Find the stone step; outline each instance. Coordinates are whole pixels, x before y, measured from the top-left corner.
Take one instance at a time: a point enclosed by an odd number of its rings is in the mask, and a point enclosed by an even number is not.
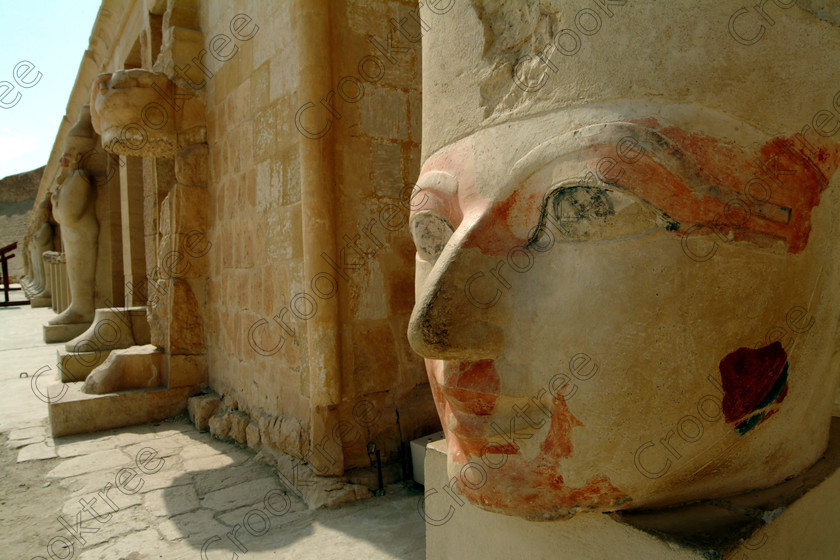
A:
[[[103,394],[89,394],[82,392],[83,382],[58,383],[48,387],[49,402],[48,407],[50,424],[53,437],[85,433],[134,425],[154,421],[159,421],[174,416],[186,408],[188,397],[199,389],[192,387],[184,387],[173,389],[162,387],[125,391]]]

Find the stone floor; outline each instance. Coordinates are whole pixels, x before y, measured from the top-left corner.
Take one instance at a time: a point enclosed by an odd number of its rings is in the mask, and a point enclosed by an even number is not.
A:
[[[24,307],[0,308],[0,440],[5,441],[5,452],[17,452],[16,460],[3,461],[0,484],[0,532],[14,537],[4,544],[0,557],[130,560],[154,558],[241,559],[425,559],[424,523],[416,509],[423,491],[412,485],[391,485],[383,497],[360,501],[338,509],[311,511],[282,484],[272,467],[254,462],[254,453],[197,431],[185,417],[117,430],[55,439],[48,433],[46,404],[36,393],[54,380],[56,346],[41,343],[41,324],[54,314],[49,310]],[[33,375],[42,370],[33,389]]]

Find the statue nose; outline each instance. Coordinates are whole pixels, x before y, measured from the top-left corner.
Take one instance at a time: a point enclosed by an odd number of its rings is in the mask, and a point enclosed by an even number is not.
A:
[[[425,301],[415,306],[409,325],[408,337],[411,347],[424,358],[447,360],[466,360],[470,361],[495,358],[501,349],[503,340],[503,333],[500,327],[488,321],[464,311],[463,305],[454,305],[439,291],[434,293]]]
[[[505,315],[502,303],[489,307],[479,307],[468,297],[467,286],[477,271],[486,268],[488,259],[477,249],[463,249],[463,240],[457,242],[457,231],[422,284],[409,324],[408,338],[413,350],[425,358],[468,360],[493,359],[499,354],[503,344],[502,321]]]

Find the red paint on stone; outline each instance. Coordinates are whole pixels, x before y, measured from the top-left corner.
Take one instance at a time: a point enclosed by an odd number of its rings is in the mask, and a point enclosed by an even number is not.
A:
[[[526,246],[528,240],[527,236],[528,228],[516,228],[514,223],[521,222],[528,223],[530,227],[536,227],[544,193],[531,193],[526,196],[516,189],[509,197],[502,201],[494,201],[479,222],[463,241],[463,248],[476,248],[486,255],[505,258],[510,250],[516,247]],[[523,230],[517,234],[516,229]]]
[[[545,438],[540,444],[540,453],[533,459],[526,459],[513,444],[491,444],[483,449],[483,453],[499,453],[508,455],[500,468],[492,468],[481,456],[468,453],[460,460],[465,466],[470,463],[487,475],[486,482],[479,487],[458,476],[459,488],[471,502],[487,509],[507,513],[516,512],[528,518],[539,519],[566,517],[580,511],[590,511],[611,510],[624,503],[630,503],[630,497],[613,485],[605,475],[595,474],[581,487],[571,487],[564,481],[562,460],[571,456],[573,451],[571,436],[572,430],[583,425],[570,411],[565,400],[561,398],[552,400],[550,424]],[[466,449],[459,441],[459,447],[462,451]],[[494,458],[493,463],[501,462]]]
[[[787,361],[787,355],[779,341],[758,349],[739,348],[722,359],[719,366],[724,392],[722,407],[726,421],[731,423],[741,419],[753,412],[767,395],[780,376]],[[786,391],[779,396],[778,403],[784,398]]]
[[[459,366],[457,372],[447,377],[446,382],[447,386],[473,391],[498,395],[500,388],[500,377],[495,368],[493,360],[481,360],[477,362],[462,362]]]
[[[542,452],[541,467],[548,462],[555,464],[558,459],[569,457],[572,452],[571,433],[573,428],[584,425],[577,418],[572,415],[565,400],[561,398],[555,398],[552,403],[550,428],[545,440],[541,444],[540,448]]]
[[[622,138],[635,138],[647,152],[635,163],[619,162],[620,166],[612,170],[612,177],[622,173],[616,184],[637,194],[662,210],[682,226],[673,235],[681,235],[692,226],[705,226],[705,235],[716,231],[723,235],[732,234],[735,239],[766,245],[776,240],[783,240],[791,253],[798,253],[806,246],[810,231],[810,214],[840,164],[840,145],[830,139],[815,135],[807,140],[798,135],[772,137],[757,150],[744,148],[730,141],[675,127],[660,128],[655,120],[646,119],[630,123],[616,123],[606,126],[602,134],[582,137],[591,157],[589,164],[594,173],[601,158],[616,156],[614,144]]]
[[[484,416],[491,413],[499,394],[501,381],[492,360],[482,360],[475,362],[447,363],[444,367],[444,382],[441,390],[455,410],[479,416]]]

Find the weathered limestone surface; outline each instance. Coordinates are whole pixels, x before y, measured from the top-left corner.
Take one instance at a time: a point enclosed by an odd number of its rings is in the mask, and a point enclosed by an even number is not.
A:
[[[375,442],[386,463],[400,461],[401,440],[438,430],[421,360],[410,350],[404,335],[411,309],[413,248],[404,227],[409,206],[406,185],[414,184],[419,166],[420,48],[415,6],[393,1],[361,4],[343,1],[330,3],[290,2],[250,7],[235,34],[229,24],[242,9],[211,2],[199,5],[199,19],[205,40],[222,33],[230,37],[237,54],[224,63],[205,56],[212,78],[192,65],[186,74],[205,96],[207,109],[209,251],[202,261],[208,269],[205,334],[209,363],[209,385],[219,394],[232,396],[251,419],[244,432],[262,445],[302,458],[325,436],[342,456],[331,468],[336,472],[370,466],[365,444]],[[404,27],[417,43],[399,36],[400,51],[389,61],[371,44],[370,36],[383,43],[393,28],[391,19],[408,22]],[[352,103],[343,99],[336,88],[344,75],[358,80],[362,91]],[[360,60],[367,56],[369,74],[382,62],[382,78],[368,82],[359,73]],[[342,420],[353,429],[343,447],[330,434]],[[332,269],[321,253],[334,262],[359,263],[339,274]],[[318,102],[328,94],[335,100],[333,113]],[[330,126],[323,138],[306,137],[307,130],[318,130]],[[316,286],[323,294],[336,289],[334,298],[320,298],[312,288],[317,274]],[[306,317],[313,301],[319,307],[312,317]],[[355,84],[344,80],[341,84],[348,94]],[[315,106],[295,116],[308,101]],[[370,419],[358,414],[371,406]],[[326,11],[331,27],[321,26]]]
[[[93,322],[88,330],[80,336],[68,341],[65,345],[66,351],[90,351],[95,350],[106,351],[150,343],[149,325],[147,320],[145,307],[130,307],[124,308],[96,309]]]
[[[108,186],[99,188],[97,200],[108,205],[100,217],[99,254],[96,282],[105,277],[129,306],[147,306],[151,343],[163,350],[162,382],[167,387],[211,388],[228,399],[225,411],[206,416],[207,427],[241,443],[307,460],[322,444],[332,460],[311,466],[321,474],[336,476],[355,468],[371,468],[367,445],[375,444],[386,464],[400,465],[405,441],[439,428],[421,359],[412,353],[404,334],[411,310],[413,250],[406,226],[410,193],[420,165],[420,26],[415,5],[397,0],[375,3],[296,1],[247,5],[174,0],[131,4],[105,1],[67,111],[77,112],[80,100],[90,103],[94,130],[101,135],[100,151],[107,154]],[[126,336],[113,343],[96,340],[96,326],[73,345],[95,346],[102,352],[129,342]],[[393,20],[405,21],[393,59],[375,46],[393,36]],[[327,124],[330,134],[315,139],[308,131]],[[90,373],[78,366],[65,377],[81,379]],[[52,185],[57,161],[53,156],[46,175]],[[113,296],[107,304],[96,299],[96,308],[121,306]],[[318,104],[326,95],[335,100],[335,108]],[[113,265],[100,274],[103,261]]]
[[[120,175],[124,214],[128,213],[128,227],[123,228],[127,285],[142,286],[142,294],[127,294],[125,299],[141,299],[148,308],[148,329],[141,334],[153,343],[143,360],[121,353],[111,353],[138,366],[145,365],[146,371],[136,375],[110,358],[87,378],[85,390],[98,391],[108,387],[135,388],[141,380],[147,385],[162,384],[171,389],[182,387],[194,392],[206,379],[206,364],[200,306],[204,297],[204,269],[192,263],[195,234],[203,238],[206,225],[204,196],[206,177],[201,177],[201,170],[206,168],[206,132],[203,96],[189,91],[183,77],[172,72],[172,64],[182,65],[188,49],[200,43],[202,35],[188,9],[172,21],[172,14],[185,9],[178,3],[169,3],[164,14],[150,15],[143,32],[142,53],[132,64],[145,67],[101,73],[94,81],[90,94],[93,127],[102,135],[105,150],[123,157],[129,165]],[[155,26],[160,26],[167,31],[154,39]],[[190,183],[189,187],[171,181],[181,179],[180,174]],[[142,243],[135,242],[139,229],[144,233]],[[175,103],[161,104],[170,93]],[[122,56],[136,57],[131,51]]]
[[[191,394],[190,388],[142,390],[136,390],[105,394],[90,394],[82,391],[82,383],[70,383],[53,386],[49,388],[50,403],[49,414],[51,430],[54,437],[98,431],[137,424],[139,422],[162,420],[173,416],[184,410],[187,397]]]
[[[188,411],[190,419],[195,425],[198,430],[203,431],[207,431],[209,420],[221,402],[220,398],[214,394],[192,396],[188,401]]]

